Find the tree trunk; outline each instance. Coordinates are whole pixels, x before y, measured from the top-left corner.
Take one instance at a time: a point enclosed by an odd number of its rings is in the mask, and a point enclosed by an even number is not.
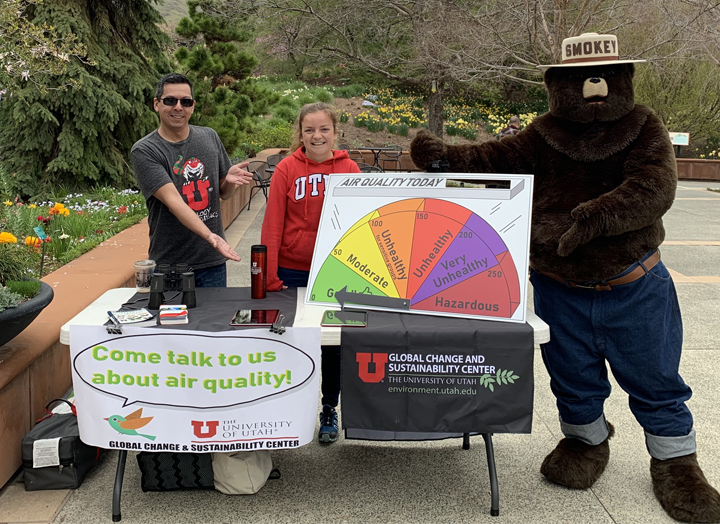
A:
[[[443,105],[444,81],[438,81],[435,92],[430,92],[428,99],[428,127],[431,133],[432,133],[439,138],[443,139],[444,128]]]

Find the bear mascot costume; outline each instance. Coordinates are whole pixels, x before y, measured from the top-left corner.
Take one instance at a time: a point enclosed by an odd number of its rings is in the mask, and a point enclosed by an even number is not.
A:
[[[629,398],[630,409],[644,430],[654,492],[665,511],[676,520],[692,522],[720,522],[720,495],[707,481],[698,464],[692,416],[686,404],[692,393],[678,373],[683,333],[675,286],[657,251],[665,236],[661,218],[673,203],[677,182],[676,163],[667,129],[649,107],[634,104],[633,77],[635,60],[619,60],[616,36],[588,33],[563,40],[563,64],[542,66],[550,110],[516,135],[480,144],[451,146],[427,132],[421,130],[411,144],[411,157],[418,168],[428,170],[439,165],[449,172],[534,174],[530,261],[535,311],[550,327],[551,341],[542,346],[542,357],[551,379],[564,437],[542,463],[541,473],[551,482],[577,489],[589,489],[604,471],[609,459],[609,441],[614,431],[603,415],[603,405],[611,390],[606,363]]]

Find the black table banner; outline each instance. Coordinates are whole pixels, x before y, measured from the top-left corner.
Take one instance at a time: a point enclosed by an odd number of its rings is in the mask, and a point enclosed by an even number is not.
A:
[[[290,288],[277,292],[268,293],[265,299],[252,299],[250,295],[250,288],[228,287],[224,288],[196,288],[197,307],[188,310],[188,324],[164,326],[156,326],[161,328],[215,332],[228,331],[253,327],[257,328],[260,326],[234,327],[229,324],[236,311],[242,309],[278,309],[280,314],[284,315],[283,327],[291,327],[295,318],[297,303],[297,288]],[[147,307],[150,293],[136,294],[123,306],[135,309]],[[165,292],[166,304],[180,304],[182,294],[178,292]]]
[[[528,323],[524,324],[369,311],[366,328],[342,328],[343,359],[342,396],[342,423],[346,430],[372,430],[385,432],[504,433],[527,433],[531,432],[533,401],[533,329]],[[363,436],[363,431],[354,432]]]

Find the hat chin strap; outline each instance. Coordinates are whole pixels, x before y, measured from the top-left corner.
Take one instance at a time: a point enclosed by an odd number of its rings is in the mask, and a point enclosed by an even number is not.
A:
[[[606,97],[608,94],[608,87],[606,82],[604,78],[598,77],[593,77],[585,80],[583,86],[583,97],[586,99],[598,96],[601,97]]]

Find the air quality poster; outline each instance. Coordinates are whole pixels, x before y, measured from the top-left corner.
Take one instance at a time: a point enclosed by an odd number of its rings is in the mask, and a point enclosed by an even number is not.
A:
[[[384,173],[380,174],[342,174],[329,176],[308,284],[307,303],[401,312],[516,322],[525,322],[533,175]]]

